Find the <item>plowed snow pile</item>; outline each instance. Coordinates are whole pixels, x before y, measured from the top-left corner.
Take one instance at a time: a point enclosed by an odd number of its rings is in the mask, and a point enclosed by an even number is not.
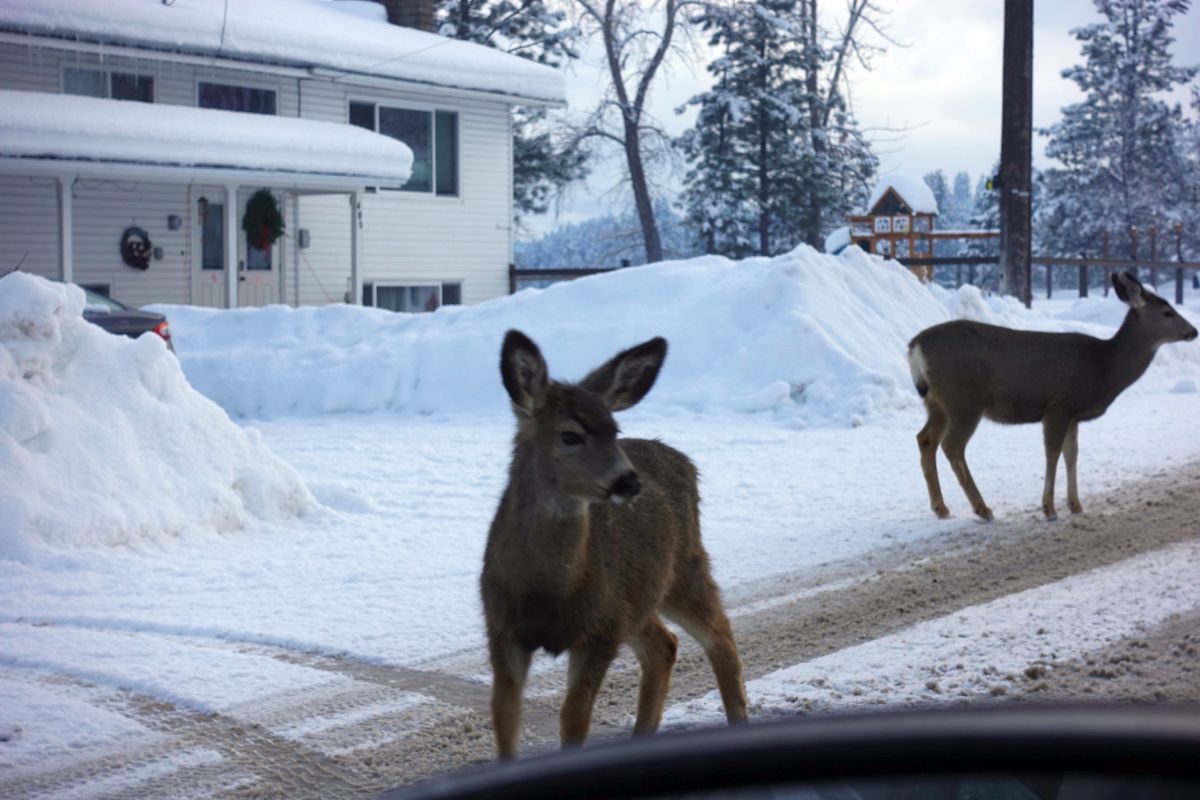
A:
[[[521,328],[539,343],[556,378],[576,379],[621,348],[662,334],[671,348],[662,375],[640,410],[768,412],[793,426],[852,426],[893,412],[920,410],[905,357],[908,340],[923,328],[959,316],[1015,327],[1083,332],[1107,338],[1119,326],[1126,309],[1115,297],[1087,299],[1061,319],[1025,308],[1010,298],[986,297],[969,285],[953,293],[921,284],[901,267],[851,248],[836,258],[803,247],[779,257],[735,261],[713,256],[623,270],[517,294],[470,307],[445,307],[432,314],[405,314],[339,305],[293,309],[280,306],[229,311],[165,305],[185,372],[194,386],[235,416],[258,417],[385,411],[409,414],[508,414],[508,403],[497,375],[498,350],[506,328]],[[1200,345],[1177,345],[1161,350],[1149,375],[1131,391],[1164,389],[1200,372]]]
[[[298,514],[314,502],[297,473],[267,450],[256,434],[237,427],[219,407],[189,386],[177,361],[155,334],[134,340],[112,335],[83,320],[84,296],[80,289],[17,272],[0,278],[0,559],[28,560],[52,547],[143,545],[167,537],[237,530],[256,520],[281,520]]]

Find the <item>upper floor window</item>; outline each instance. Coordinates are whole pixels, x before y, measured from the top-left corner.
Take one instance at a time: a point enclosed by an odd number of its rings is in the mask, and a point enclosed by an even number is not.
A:
[[[198,86],[198,107],[268,115],[276,115],[277,95],[275,90],[254,87],[213,83],[201,81]]]
[[[64,69],[63,91],[67,94],[146,102],[153,102],[153,76],[98,69],[75,67],[68,67]]]
[[[349,123],[401,140],[411,148],[414,158],[411,176],[401,190],[419,192],[434,192],[441,196],[454,196],[459,194],[458,116],[455,112],[408,109],[363,102],[350,102]]]

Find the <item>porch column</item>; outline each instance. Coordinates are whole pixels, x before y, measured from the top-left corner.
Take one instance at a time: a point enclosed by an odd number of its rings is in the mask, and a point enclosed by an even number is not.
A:
[[[70,174],[57,177],[57,190],[59,204],[60,266],[62,283],[73,283],[73,187],[76,177]]]
[[[362,305],[362,279],[361,260],[362,238],[360,227],[360,194],[357,190],[350,193],[351,223],[350,284],[350,305]]]
[[[238,259],[239,224],[237,219],[238,197],[238,188],[236,184],[226,184],[225,189],[224,219],[225,241],[225,256],[226,290],[227,294],[226,303],[227,308],[238,308],[238,286],[240,275]]]

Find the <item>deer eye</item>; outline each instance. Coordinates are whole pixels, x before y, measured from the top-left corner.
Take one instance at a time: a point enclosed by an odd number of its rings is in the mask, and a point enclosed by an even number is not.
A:
[[[1175,312],[1170,309],[1166,309],[1163,314],[1164,317],[1169,318],[1176,316]]]
[[[560,440],[564,446],[571,447],[576,447],[582,445],[586,438],[580,433],[573,431],[563,431],[560,435]]]

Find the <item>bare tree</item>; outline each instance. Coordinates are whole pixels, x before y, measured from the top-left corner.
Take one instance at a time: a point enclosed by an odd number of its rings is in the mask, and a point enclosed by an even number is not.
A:
[[[885,13],[875,0],[846,0],[846,17],[834,31],[823,31],[818,21],[818,0],[803,0],[800,18],[808,51],[805,80],[809,96],[809,135],[817,171],[837,172],[837,164],[845,160],[845,154],[834,155],[830,153],[831,143],[849,138],[858,139],[862,134],[853,127],[839,125],[840,112],[845,110],[849,101],[848,71],[854,60],[864,69],[870,69],[869,59],[872,55],[882,52],[883,48],[866,40],[871,32],[891,45],[901,45],[884,30],[881,19]],[[806,206],[804,239],[813,246],[820,247],[822,240],[822,214],[827,198],[814,188],[805,200]],[[818,173],[812,183],[813,187],[838,184]]]
[[[662,261],[663,247],[654,214],[646,168],[648,149],[658,142],[669,146],[670,138],[647,114],[646,108],[652,86],[669,54],[675,49],[681,26],[686,24],[685,13],[689,7],[704,6],[702,0],[574,0],[581,13],[583,23],[600,34],[611,84],[610,91],[586,125],[582,136],[607,139],[619,145],[623,151],[638,218],[642,229],[647,262]]]

